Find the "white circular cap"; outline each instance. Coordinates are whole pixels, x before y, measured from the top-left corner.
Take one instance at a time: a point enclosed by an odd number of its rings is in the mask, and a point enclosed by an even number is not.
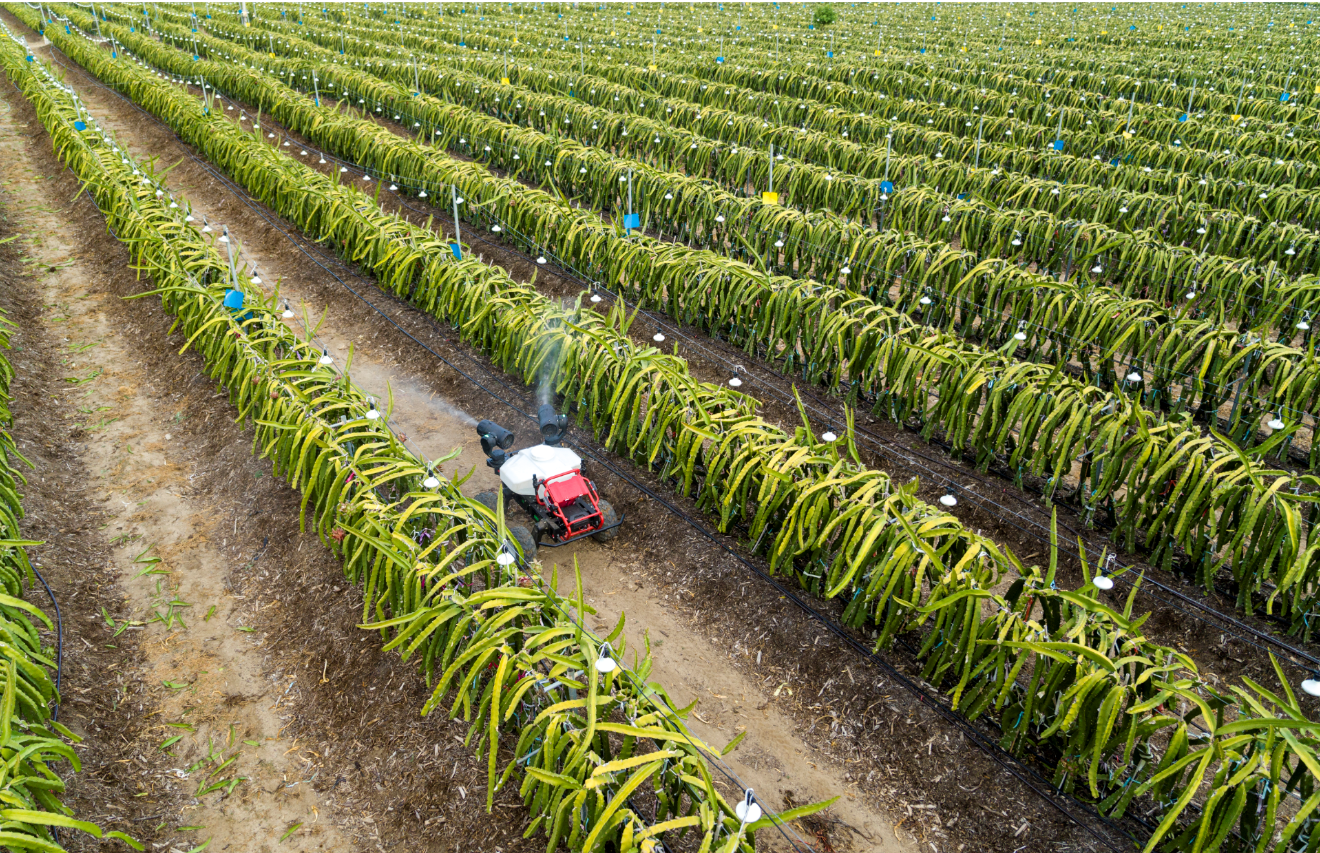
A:
[[[1301,684],[1303,691],[1312,696],[1320,696],[1320,680],[1313,678],[1309,678],[1302,681]]]
[[[851,268],[846,266],[840,269],[840,273],[845,276],[851,273]]]
[[[919,301],[920,304],[924,306],[930,305],[933,301],[927,296],[923,296]]]
[[[885,201],[887,201],[889,197],[887,194],[883,194],[880,196],[880,200]]]
[[[319,164],[323,164],[327,163],[323,156],[318,160]]]
[[[718,215],[715,217],[715,221],[721,223],[725,221],[725,217],[722,215]]]
[[[1114,587],[1114,581],[1110,578],[1104,575],[1098,575],[1092,580],[1097,589],[1104,591],[1108,591]]]
[[[938,499],[941,504],[946,507],[952,507],[957,505],[957,499],[951,494],[945,494]]]
[[[661,333],[656,333],[653,337],[653,341],[657,342],[657,343],[665,341],[665,335]]]
[[[376,420],[380,418],[380,414],[379,411],[373,408],[368,411],[365,416],[369,420]]]
[[[1186,298],[1190,300],[1195,298],[1197,294],[1196,290],[1191,290],[1186,294]]]
[[[832,443],[836,441],[838,437],[836,434],[831,431],[825,431],[821,436],[822,440],[827,443]]]
[[[302,150],[300,153],[301,156],[307,156],[308,152],[306,150]]]
[[[1134,383],[1141,382],[1143,378],[1141,374],[1135,371],[1133,371],[1126,376],[1127,380]]]
[[[735,805],[735,813],[740,821],[744,824],[748,824],[753,823],[761,818],[762,814],[762,810],[758,803],[753,802],[749,804],[745,801],[741,801]]]
[[[1196,233],[1200,234],[1204,234],[1207,233],[1205,228],[1201,227],[1196,230]]]
[[[319,364],[324,365],[329,365],[333,363],[333,359],[328,354],[324,354],[319,360]]]
[[[1015,238],[1011,241],[1011,245],[1016,246],[1020,246],[1021,244],[1021,240],[1017,238]],[[946,220],[947,222],[947,217]]]
[[[778,248],[783,248],[784,244],[782,240],[777,240],[774,245]]]
[[[1021,342],[1027,340],[1027,335],[1020,331],[1013,335],[1013,338],[1017,341]]]
[[[942,217],[942,222],[946,223],[951,222],[951,218],[946,214],[946,215]]]
[[[1285,251],[1285,254],[1291,256],[1296,254],[1294,249],[1295,248],[1291,247]]]
[[[213,233],[213,229],[208,225],[204,225],[203,230],[202,228],[202,233]]]
[[[515,562],[516,560],[515,556],[507,551],[502,551],[496,558],[496,563],[502,566],[507,566]]]
[[[389,187],[389,191],[397,191],[398,187],[394,184],[392,183]]]
[[[362,180],[370,182],[371,178],[369,175],[365,174],[362,176]]]
[[[460,196],[455,199],[455,203],[460,204],[464,203],[464,199]]]
[[[602,301],[602,297],[597,294],[593,294],[590,298],[591,303],[598,303]]]
[[[344,173],[348,171],[346,167],[341,166],[341,170],[340,168],[341,173]]]
[[[222,235],[217,242],[222,243],[228,243],[229,241],[227,235]]]
[[[666,193],[664,197],[667,200],[672,200],[673,196],[672,193]]]
[[[732,387],[739,387],[743,384],[741,379],[735,376],[729,380],[729,385]]]
[[[439,486],[440,482],[435,476],[428,476],[423,482],[424,488],[433,489]]]
[[[427,194],[425,190],[421,190],[418,195],[419,197],[423,198],[427,197]]]
[[[1280,430],[1285,428],[1285,424],[1280,418],[1274,418],[1268,422],[1268,426],[1273,430]]]
[[[1099,265],[1097,265],[1091,269],[1091,272],[1095,274],[1099,274],[1103,272],[1103,268]]]
[[[537,264],[545,264],[547,259],[543,256],[538,256],[536,260]]]
[[[294,312],[291,310],[284,310],[281,315],[283,319],[292,319],[294,316]]]
[[[1296,326],[1297,329],[1304,331],[1306,331],[1310,329],[1309,323],[1305,321],[1300,321]]]
[[[261,284],[262,280],[259,276],[255,275],[249,280],[254,284]]]
[[[187,215],[184,221],[187,223],[191,223],[195,221],[194,217],[190,215]]]
[[[604,675],[614,671],[618,668],[618,664],[613,658],[607,655],[602,655],[596,660],[594,665],[596,670]]]

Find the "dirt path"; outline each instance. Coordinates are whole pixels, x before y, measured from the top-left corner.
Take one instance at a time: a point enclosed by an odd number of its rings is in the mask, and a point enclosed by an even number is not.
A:
[[[731,759],[731,768],[775,807],[842,793],[839,806],[803,831],[821,849],[1051,849],[1074,832],[931,713],[873,669],[856,663],[832,637],[692,530],[604,470],[592,474],[610,497],[618,495],[631,521],[613,545],[577,547],[590,597],[606,618],[626,609],[633,649],[647,626],[656,647],[656,675],[680,700],[703,699],[694,723],[698,733],[722,744],[746,725],[751,734]],[[242,436],[235,431],[228,456],[209,447],[198,471],[225,484],[235,468],[253,475],[241,499],[231,499],[214,535],[244,541],[230,573],[250,639],[264,638],[261,675],[270,705],[288,687],[284,740],[310,747],[323,766],[309,784],[323,800],[316,814],[361,844],[364,838],[389,848],[416,845],[417,831],[425,827],[429,850],[480,839],[507,850],[539,848],[517,841],[526,812],[497,812],[517,819],[493,821],[466,799],[482,772],[453,740],[463,727],[415,718],[426,693],[413,673],[353,627],[354,595],[345,608],[337,569],[313,538],[299,536],[278,509],[295,505],[288,490],[257,474],[270,469],[251,460]],[[454,410],[497,416],[489,396],[437,361],[295,250],[284,236],[233,198],[206,171],[186,160],[170,174],[169,185],[217,213],[211,221],[228,223],[268,283],[280,278],[283,294],[329,311],[323,335],[333,351],[355,342],[354,378],[382,398],[385,380],[395,383],[397,424],[430,456],[464,444],[468,466],[480,458],[473,431]],[[140,153],[160,155],[167,165],[184,156],[185,148],[161,127],[75,72],[68,76],[94,111]],[[500,378],[476,369],[453,334],[368,287],[362,292],[405,331],[489,384]],[[224,400],[202,402],[217,412],[206,428],[232,430]],[[546,556],[565,564],[575,553],[566,549]],[[885,847],[897,822],[901,847]],[[142,312],[146,301],[113,309]],[[172,434],[198,428],[191,417]],[[269,551],[252,564],[268,534]]]

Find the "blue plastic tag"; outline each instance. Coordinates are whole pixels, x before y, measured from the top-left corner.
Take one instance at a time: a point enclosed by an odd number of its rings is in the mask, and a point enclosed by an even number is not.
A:
[[[1176,119],[1180,122],[1186,122],[1189,118],[1189,114],[1185,113],[1181,115]]]
[[[1290,97],[1290,93],[1285,92],[1280,95],[1280,102],[1284,102],[1288,101]]]
[[[450,243],[451,252],[456,260],[462,260],[462,251],[460,243]]]
[[[883,193],[888,194],[892,194],[894,190],[894,184],[890,181],[883,181],[881,184],[881,189]]]
[[[86,130],[87,126],[85,122],[81,120],[76,120],[74,124],[75,130],[82,131]]]
[[[1059,152],[1063,151],[1064,147],[1064,140],[1060,139],[1056,139],[1052,144],[1053,149]]]
[[[640,229],[640,215],[635,213],[624,215],[624,224],[625,230],[629,230]]]
[[[827,51],[827,57],[829,58],[833,58],[834,56],[833,51]]]
[[[725,61],[723,56],[719,56],[715,58],[717,63],[722,63]]]

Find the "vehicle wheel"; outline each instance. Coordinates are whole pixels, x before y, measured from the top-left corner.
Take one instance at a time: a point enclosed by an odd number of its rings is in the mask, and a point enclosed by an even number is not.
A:
[[[481,492],[474,496],[474,500],[486,507],[493,513],[497,512],[498,490],[492,489]]]
[[[529,528],[522,524],[506,524],[510,536],[518,545],[526,561],[531,562],[537,559],[537,543]]]
[[[609,502],[603,499],[599,501],[599,507],[602,517],[603,525],[608,527],[617,523],[619,519],[617,513]],[[613,540],[621,531],[621,527],[614,527],[611,529],[594,534],[592,538],[599,542],[604,543]]]

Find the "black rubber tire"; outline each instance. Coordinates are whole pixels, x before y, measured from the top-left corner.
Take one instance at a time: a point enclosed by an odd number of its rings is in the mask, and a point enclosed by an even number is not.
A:
[[[535,561],[537,557],[537,543],[530,530],[525,524],[506,524],[510,537],[517,543],[523,554],[524,558],[527,562]]]
[[[619,519],[617,513],[608,501],[601,499],[599,503],[603,523],[606,527],[617,524]],[[616,527],[593,534],[592,538],[601,543],[606,543],[616,538],[621,531],[621,527]]]
[[[498,490],[490,489],[479,493],[473,497],[474,500],[486,507],[494,514],[497,510]]]

